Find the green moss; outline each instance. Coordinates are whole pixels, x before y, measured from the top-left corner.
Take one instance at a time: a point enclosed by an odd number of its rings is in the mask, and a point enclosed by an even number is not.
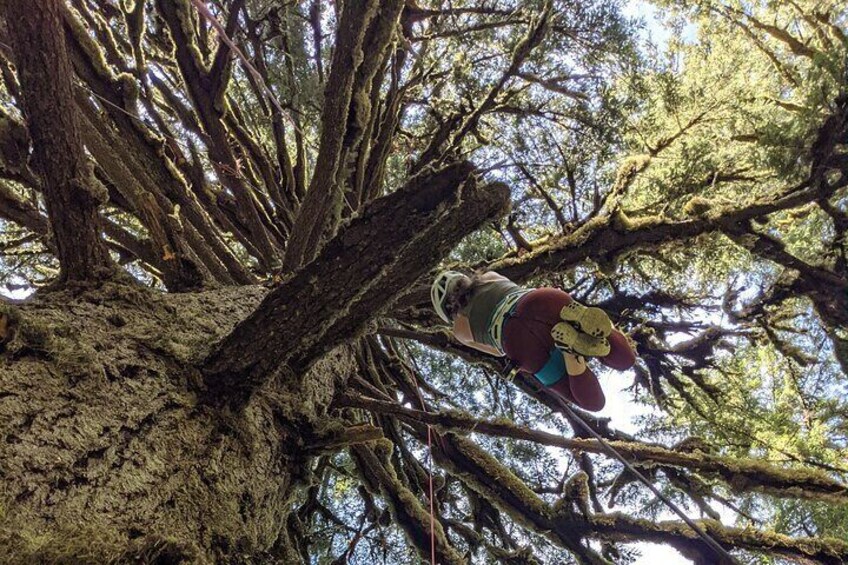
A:
[[[7,556],[15,555],[15,563],[26,564],[95,564],[118,561],[127,546],[127,539],[113,530],[91,526],[80,526],[67,531],[38,531],[28,524],[18,522],[0,526],[0,545]]]
[[[689,216],[699,216],[706,215],[713,208],[714,204],[711,200],[695,195],[697,196],[692,196],[684,206],[682,211]]]
[[[98,42],[91,36],[78,11],[71,6],[67,6],[64,19],[72,35],[77,43],[88,59],[96,74],[101,78],[106,80],[111,83],[116,79]]]
[[[623,191],[634,180],[636,175],[646,169],[652,160],[651,155],[638,155],[629,157],[624,160],[619,167],[616,178],[613,190],[617,192]]]
[[[389,462],[393,451],[394,445],[388,438],[382,438],[373,442],[373,448],[375,453],[382,463],[388,467],[391,467]]]
[[[221,83],[219,90],[215,93],[215,97],[213,101],[214,108],[219,112],[222,117],[230,112],[229,104],[227,94],[227,86],[231,79],[233,70],[233,64],[225,64],[222,70]]]
[[[72,565],[134,562],[139,563],[171,563],[204,562],[196,548],[166,537],[148,536],[134,540],[112,528],[91,524],[86,520],[80,519],[80,523],[66,529],[38,530],[26,523],[0,525],[0,545],[8,556],[15,556],[15,563],[37,565]]]
[[[315,429],[313,438],[308,450],[313,454],[337,452],[341,448],[352,445],[369,442],[377,446],[382,438],[382,429],[368,424],[349,424],[340,420],[329,420]]]
[[[125,108],[130,111],[135,112],[137,103],[140,95],[140,88],[135,78],[131,75],[127,73],[122,73],[116,76],[116,80],[119,89],[123,97]]]
[[[121,52],[111,27],[105,18],[99,13],[97,11],[90,13],[90,17],[94,20],[98,29],[97,32],[102,42],[108,45],[110,54],[112,53],[113,61],[115,57],[120,57],[119,53]]]
[[[356,109],[355,113],[356,125],[359,129],[364,131],[367,127],[371,112],[371,102],[368,90],[366,89],[362,89],[354,93],[353,98],[353,102]]]
[[[10,305],[0,303],[0,313],[6,317],[6,328],[5,349],[14,355],[29,353],[50,353],[54,348],[53,328],[45,322],[40,321],[31,317],[25,317],[15,308]]]
[[[145,55],[141,45],[145,30],[144,7],[144,0],[135,0],[133,5],[129,7],[128,3],[123,6],[128,33],[132,47],[136,63],[137,69],[143,71],[146,66]]]
[[[491,455],[471,441],[459,436],[451,436],[454,444],[469,460],[479,467],[482,474],[488,477],[488,481],[482,482],[479,474],[463,472],[467,482],[476,490],[489,498],[495,504],[515,518],[527,522],[523,512],[516,513],[513,508],[504,505],[503,490],[508,491],[511,495],[519,500],[520,504],[539,516],[550,517],[550,508],[518,477]]]
[[[173,4],[177,17],[180,29],[186,40],[186,47],[190,52],[195,64],[198,69],[207,70],[207,64],[199,48],[194,39],[196,37],[194,16],[197,11],[192,8],[187,0],[166,0]]]
[[[613,226],[620,231],[633,231],[646,228],[660,223],[665,219],[661,216],[644,216],[637,218],[630,218],[622,209],[617,209],[613,217]]]

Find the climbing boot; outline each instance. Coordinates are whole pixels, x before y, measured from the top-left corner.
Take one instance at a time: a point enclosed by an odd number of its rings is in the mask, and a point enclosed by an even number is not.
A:
[[[565,353],[574,353],[579,355],[595,357],[601,357],[609,354],[610,350],[610,345],[608,340],[604,337],[593,337],[580,331],[569,323],[561,322],[552,327],[551,334],[555,346]]]
[[[602,309],[595,307],[588,307],[576,301],[572,300],[569,304],[563,307],[560,312],[560,318],[565,321],[573,323],[584,333],[596,338],[605,338],[612,332],[612,323],[610,319]]]

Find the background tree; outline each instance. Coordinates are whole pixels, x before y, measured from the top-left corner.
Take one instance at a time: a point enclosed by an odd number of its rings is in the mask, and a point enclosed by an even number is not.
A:
[[[615,2],[377,2],[33,0],[1,3],[0,58],[0,280],[10,290],[37,291],[32,299],[0,304],[0,554],[8,562],[407,562],[412,554],[441,563],[627,563],[634,558],[633,541],[667,544],[697,563],[716,563],[716,554],[567,418],[528,375],[504,380],[504,365],[453,342],[429,307],[428,284],[440,264],[492,269],[528,285],[554,284],[607,309],[639,345],[631,401],[649,407],[635,434],[615,429],[626,422],[580,414],[742,562],[846,562],[845,376],[848,369],[848,286],[845,251],[848,124],[846,11],[840,2],[662,2],[669,38],[653,46]]]

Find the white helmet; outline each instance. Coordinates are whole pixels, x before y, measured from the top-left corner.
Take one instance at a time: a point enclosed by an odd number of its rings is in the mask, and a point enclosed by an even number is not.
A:
[[[466,278],[466,275],[456,271],[442,271],[435,279],[431,287],[431,300],[437,313],[445,322],[450,323],[451,321],[445,309],[447,299],[455,290],[460,281]]]

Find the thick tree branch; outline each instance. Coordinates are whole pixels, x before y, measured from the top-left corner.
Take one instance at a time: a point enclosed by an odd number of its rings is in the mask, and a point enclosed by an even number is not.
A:
[[[243,400],[282,366],[298,372],[307,370],[313,362],[336,346],[355,337],[363,331],[367,322],[380,314],[405,287],[434,267],[451,246],[484,222],[505,211],[508,203],[508,190],[502,184],[479,188],[471,177],[472,169],[468,163],[460,163],[432,174],[416,176],[403,189],[375,201],[328,244],[320,256],[267,296],[262,305],[223,341],[205,363],[206,384],[218,398],[235,395],[236,401]]]
[[[614,541],[649,541],[671,545],[700,565],[721,563],[712,551],[682,522],[658,522],[628,517],[619,513],[583,515],[572,511],[565,505],[548,505],[534,493],[508,469],[470,440],[451,434],[445,434],[440,442],[434,442],[434,454],[441,465],[518,522],[568,548],[584,563],[602,563],[598,556],[587,550],[580,541],[586,538]],[[715,521],[701,520],[700,525],[722,545],[768,554],[814,560],[828,564],[842,563],[848,556],[848,543],[834,539],[793,538],[773,533],[726,527]]]
[[[431,522],[428,512],[415,495],[400,482],[388,459],[388,455],[391,451],[391,443],[384,439],[375,449],[368,445],[355,445],[350,450],[364,485],[372,495],[383,497],[388,505],[395,523],[406,533],[407,537],[418,550],[423,559],[429,559],[431,555],[431,534],[435,540],[435,553],[438,564],[462,564],[466,561],[449,543],[439,520],[432,521],[435,532],[430,532]]]
[[[228,83],[229,66],[231,59],[231,48],[228,42],[221,40],[212,62],[209,74],[213,96],[215,98],[222,96]],[[239,13],[244,8],[245,0],[234,0],[230,7],[229,15],[224,30],[225,35],[229,38],[233,37],[238,25]]]
[[[519,257],[509,256],[487,264],[485,268],[496,271],[517,282],[523,282],[539,272],[557,272],[574,266],[587,259],[609,260],[638,249],[653,248],[674,241],[684,241],[703,234],[726,230],[735,230],[744,222],[779,211],[793,208],[821,197],[820,190],[804,185],[778,196],[765,198],[749,205],[736,208],[717,208],[695,217],[684,220],[675,220],[663,217],[630,218],[619,211],[611,216],[599,216],[587,222],[571,233],[551,239]],[[410,306],[426,310],[429,299],[428,294],[429,283],[423,280],[415,289],[403,297],[398,303],[399,309]]]
[[[344,4],[340,19],[332,65],[325,90],[325,105],[322,113],[320,146],[314,174],[295,222],[284,260],[284,268],[292,272],[316,256],[323,240],[334,235],[341,221],[344,198],[343,188],[338,181],[345,176],[339,172],[344,166],[346,136],[349,114],[362,104],[368,104],[367,93],[362,101],[363,92],[355,92],[358,73],[363,65],[362,73],[373,76],[376,71],[372,58],[381,59],[399,18],[403,2],[399,0],[381,3],[374,0],[363,3]],[[366,32],[372,26],[374,44],[365,46]],[[362,79],[362,86],[370,86],[371,81]],[[375,52],[364,53],[366,47]]]
[[[0,182],[0,217],[14,222],[24,227],[41,236],[47,235],[49,231],[48,220],[39,212],[35,206],[28,202],[21,199],[7,186],[5,182]]]
[[[223,122],[226,106],[222,93],[216,91],[213,78],[201,60],[191,23],[191,15],[194,9],[186,0],[160,0],[157,4],[159,10],[168,26],[175,46],[175,55],[190,98],[209,137],[209,158],[222,184],[229,189],[238,205],[236,211],[238,218],[248,229],[265,268],[271,270],[278,266],[280,253],[270,236],[266,224],[268,220],[264,218],[254,195],[240,170],[240,164],[230,144],[230,136]]]

